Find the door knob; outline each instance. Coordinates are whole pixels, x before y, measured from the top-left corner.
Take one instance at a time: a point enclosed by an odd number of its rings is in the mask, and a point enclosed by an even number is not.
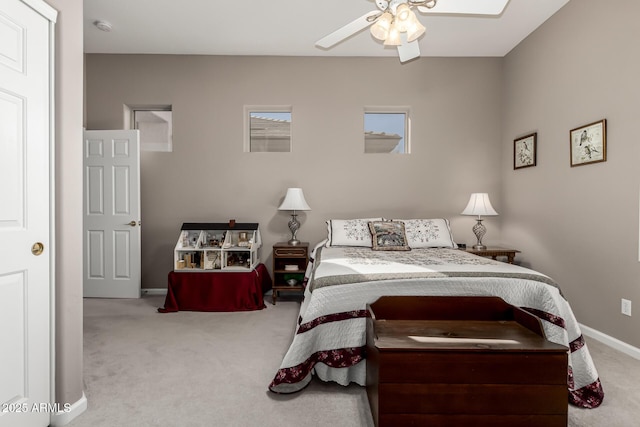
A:
[[[130,221],[128,224],[129,226],[134,227],[137,225],[136,221]]]
[[[44,250],[44,246],[41,242],[37,242],[32,245],[31,251],[33,255],[38,256],[42,254]]]

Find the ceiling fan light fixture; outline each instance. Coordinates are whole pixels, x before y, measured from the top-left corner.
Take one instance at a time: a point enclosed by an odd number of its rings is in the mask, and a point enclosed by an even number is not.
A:
[[[397,27],[395,23],[394,22],[390,28],[388,36],[385,40],[383,44],[386,46],[398,46],[402,44],[402,41],[400,36],[400,32]]]
[[[457,14],[498,16],[502,13],[510,0],[447,0],[443,3],[436,0],[370,0],[375,2],[377,9],[368,12],[329,34],[316,42],[317,47],[327,49],[368,28],[375,39],[382,40],[385,46],[397,46],[398,54],[401,62],[405,62],[420,56],[419,44],[416,40],[425,34],[426,29],[417,19],[415,9],[424,14],[443,15],[453,15]]]
[[[413,18],[409,24],[407,28],[407,39],[409,43],[417,39],[425,33],[425,28],[420,22],[414,14]]]
[[[407,32],[412,26],[415,21],[417,21],[417,18],[414,12],[407,7],[406,8],[406,12],[399,7],[398,8],[399,13],[396,17],[395,24],[399,32]],[[406,4],[403,5],[406,6]]]
[[[370,31],[372,36],[379,40],[384,41],[388,37],[393,18],[390,12],[386,12],[371,26]]]
[[[406,3],[399,4],[396,10],[396,20],[399,22],[408,22],[411,16],[412,12],[409,7]]]

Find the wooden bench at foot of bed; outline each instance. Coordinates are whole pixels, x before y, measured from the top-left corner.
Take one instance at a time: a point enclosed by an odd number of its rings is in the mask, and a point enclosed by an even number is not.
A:
[[[546,341],[539,319],[534,316],[495,297],[454,297],[385,296],[368,306],[371,316],[367,321],[367,393],[374,420],[378,427],[395,426],[453,425],[468,426],[566,426],[568,406],[567,375],[567,347]]]

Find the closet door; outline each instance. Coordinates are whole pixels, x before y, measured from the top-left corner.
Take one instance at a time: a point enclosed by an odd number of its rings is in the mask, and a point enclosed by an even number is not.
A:
[[[53,244],[51,234],[52,203],[51,182],[51,70],[50,57],[52,30],[55,11],[38,0],[1,0],[0,5],[0,324],[3,330],[0,340],[0,426],[47,426],[52,412],[51,403],[51,307],[52,301],[51,276]]]

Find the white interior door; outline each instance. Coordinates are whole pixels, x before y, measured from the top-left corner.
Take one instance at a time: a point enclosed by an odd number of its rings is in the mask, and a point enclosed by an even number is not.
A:
[[[19,0],[1,0],[0,5],[0,327],[0,427],[48,426],[50,411],[37,409],[51,402],[51,318],[52,294],[51,285],[52,249],[51,224],[52,200],[50,172],[52,142],[50,122],[51,116],[50,63],[51,21]],[[51,12],[55,21],[55,11],[49,8]]]
[[[84,132],[84,297],[126,298],[140,298],[140,236],[140,183],[139,130],[97,130]]]

